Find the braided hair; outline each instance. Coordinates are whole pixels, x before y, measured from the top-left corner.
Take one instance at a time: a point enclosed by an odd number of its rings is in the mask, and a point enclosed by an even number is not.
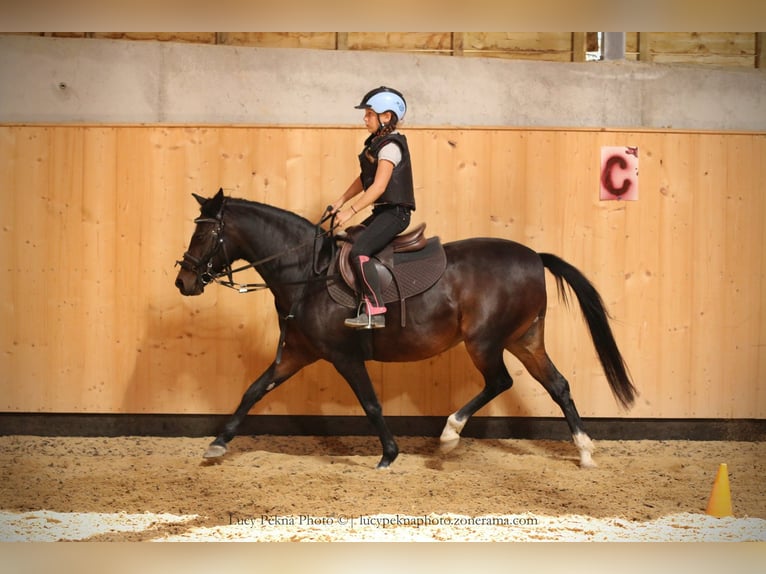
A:
[[[378,119],[380,126],[378,130],[374,136],[371,143],[379,140],[379,139],[384,137],[396,130],[398,122],[398,117],[396,113],[390,111],[391,116],[391,120],[386,124],[380,121],[380,114],[378,114]]]

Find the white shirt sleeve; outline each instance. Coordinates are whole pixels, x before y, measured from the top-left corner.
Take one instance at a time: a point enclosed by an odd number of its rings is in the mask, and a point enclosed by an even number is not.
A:
[[[390,142],[383,146],[380,150],[378,154],[378,160],[386,160],[392,162],[395,168],[401,161],[402,157],[401,149],[396,143]]]

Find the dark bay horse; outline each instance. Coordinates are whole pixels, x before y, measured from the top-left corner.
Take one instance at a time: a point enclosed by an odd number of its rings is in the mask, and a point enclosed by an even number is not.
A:
[[[381,440],[383,453],[377,468],[387,468],[398,456],[398,446],[387,425],[365,365],[367,359],[386,362],[416,361],[437,355],[463,341],[471,359],[484,378],[484,388],[464,406],[449,416],[440,439],[447,448],[456,446],[465,423],[479,409],[514,383],[503,362],[504,349],[515,355],[561,408],[580,454],[581,467],[595,466],[591,456],[593,448],[570,394],[569,384],[549,359],[543,342],[547,300],[544,269],[554,275],[560,295],[566,302],[566,282],[578,300],[612,392],[622,406],[632,406],[636,393],[608,322],[608,317],[599,293],[579,270],[554,255],[536,252],[514,241],[478,237],[444,244],[448,267],[432,288],[406,301],[406,327],[401,328],[399,304],[390,304],[388,327],[364,334],[344,326],[344,319],[356,312],[332,300],[321,275],[328,268],[336,240],[318,226],[289,211],[256,202],[226,197],[221,190],[209,200],[195,195],[201,206],[201,216],[195,220],[196,227],[175,284],[183,295],[200,295],[209,282],[230,275],[232,263],[240,259],[252,263],[274,296],[282,333],[276,360],[247,388],[237,409],[205,453],[206,458],[222,457],[244,418],[256,402],[307,365],[322,359],[330,362],[351,387]]]

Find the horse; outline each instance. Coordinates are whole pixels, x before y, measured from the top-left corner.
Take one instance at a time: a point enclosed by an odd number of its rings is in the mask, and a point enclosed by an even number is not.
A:
[[[545,349],[544,332],[547,303],[545,268],[554,276],[559,297],[567,304],[567,287],[575,294],[611,390],[617,402],[626,409],[633,405],[637,392],[611,330],[608,315],[601,296],[583,273],[556,255],[537,252],[517,242],[498,238],[471,238],[445,243],[446,268],[434,286],[406,301],[406,326],[400,325],[400,304],[388,305],[389,327],[361,333],[343,324],[352,311],[332,300],[327,290],[328,270],[336,249],[337,235],[318,224],[290,211],[259,202],[225,196],[222,189],[210,199],[193,194],[201,208],[189,246],[181,261],[175,284],[183,296],[198,296],[212,281],[236,287],[231,275],[252,266],[265,282],[258,285],[273,294],[281,332],[276,358],[246,390],[237,408],[204,453],[204,458],[220,460],[252,406],[303,368],[319,360],[327,360],[348,383],[380,439],[383,454],[376,468],[388,468],[399,455],[398,445],[385,420],[364,361],[412,362],[438,355],[461,342],[484,380],[483,389],[447,419],[439,442],[446,452],[457,446],[462,429],[473,414],[514,383],[502,359],[505,349],[515,355],[563,411],[583,468],[596,466],[591,455],[594,447],[571,396],[569,383],[553,364]],[[242,260],[249,264],[232,270],[232,263]]]

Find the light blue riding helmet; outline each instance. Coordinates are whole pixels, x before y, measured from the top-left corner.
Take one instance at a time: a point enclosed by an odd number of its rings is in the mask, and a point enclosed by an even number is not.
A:
[[[364,109],[369,108],[379,114],[389,111],[394,113],[397,117],[399,121],[403,120],[406,112],[406,103],[403,95],[396,90],[383,86],[381,86],[370,91],[363,97],[361,103],[354,108],[359,109]]]

